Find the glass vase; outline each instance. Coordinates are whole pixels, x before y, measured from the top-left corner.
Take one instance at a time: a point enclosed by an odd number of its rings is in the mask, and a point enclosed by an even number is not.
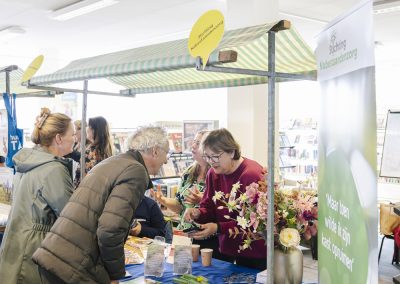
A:
[[[301,284],[303,276],[303,255],[301,250],[297,248],[289,248],[284,251],[280,249],[274,249],[274,284]]]

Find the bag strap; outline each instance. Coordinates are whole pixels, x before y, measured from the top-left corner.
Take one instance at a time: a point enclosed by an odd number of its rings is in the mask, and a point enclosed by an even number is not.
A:
[[[7,93],[3,93],[3,97],[6,109],[9,116],[12,117],[12,115],[9,96]]]
[[[12,115],[15,122],[16,127],[17,126],[16,111],[16,94],[14,93],[11,98]]]
[[[11,96],[6,93],[3,93],[3,97],[5,106],[7,111],[8,117],[8,118],[15,127],[16,128],[17,128],[16,109],[15,101],[16,99],[16,95],[15,93],[11,95]]]

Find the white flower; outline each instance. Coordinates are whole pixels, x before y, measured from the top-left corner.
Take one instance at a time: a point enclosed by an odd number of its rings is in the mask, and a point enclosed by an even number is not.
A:
[[[243,217],[237,216],[237,221],[238,225],[242,227],[244,229],[246,229],[248,224],[247,220]]]
[[[238,189],[240,188],[241,184],[238,182],[234,184],[233,183],[231,191],[231,195],[235,195]]]
[[[239,198],[240,202],[245,203],[248,199],[247,195],[245,194],[241,194]]]
[[[297,247],[300,243],[300,235],[298,231],[298,230],[291,228],[286,228],[280,231],[279,237],[280,243],[285,247],[290,248]]]
[[[215,204],[217,200],[221,200],[224,194],[224,193],[220,191],[216,191],[213,197],[212,196],[212,200],[214,201]]]
[[[233,212],[234,208],[237,208],[237,205],[235,200],[230,200],[232,201],[228,201],[227,205],[228,209],[229,212]]]

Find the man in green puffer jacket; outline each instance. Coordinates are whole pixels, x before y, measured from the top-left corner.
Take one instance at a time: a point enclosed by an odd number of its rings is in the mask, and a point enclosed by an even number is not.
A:
[[[169,145],[165,130],[159,127],[140,127],[131,138],[129,142],[129,152],[111,157],[103,161],[94,167],[82,181],[79,187],[74,193],[40,247],[34,254],[32,258],[38,264],[43,283],[117,283],[125,274],[124,243],[128,234],[135,211],[143,197],[145,190],[152,187],[149,174],[153,175],[157,174],[162,165],[167,162],[167,155],[169,151]]]

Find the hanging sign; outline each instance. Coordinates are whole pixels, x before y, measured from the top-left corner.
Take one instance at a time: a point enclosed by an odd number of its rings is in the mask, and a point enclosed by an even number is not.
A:
[[[189,37],[188,44],[189,53],[194,57],[200,56],[202,60],[204,69],[208,60],[209,56],[213,50],[217,47],[223,36],[224,30],[224,16],[220,11],[216,10],[210,10],[202,15],[196,22],[193,26]]]
[[[29,80],[34,76],[41,66],[43,62],[44,58],[44,56],[43,55],[39,55],[33,60],[24,73],[22,77],[21,82],[25,82]]]
[[[377,250],[378,245],[377,204],[376,103],[375,94],[375,79],[372,0],[364,1],[340,18],[329,25],[319,36],[316,52],[321,94],[321,111],[319,143],[318,228],[318,259],[319,283],[378,283]]]
[[[366,7],[362,6],[352,13],[351,16],[345,17],[340,20],[329,25],[318,37],[318,44],[316,50],[318,57],[318,80],[324,80],[333,78],[341,74],[357,70],[364,67],[374,65],[374,42],[373,33],[367,33],[363,31],[373,31],[373,21],[364,21],[366,11]],[[363,23],[362,28],[354,23]]]

